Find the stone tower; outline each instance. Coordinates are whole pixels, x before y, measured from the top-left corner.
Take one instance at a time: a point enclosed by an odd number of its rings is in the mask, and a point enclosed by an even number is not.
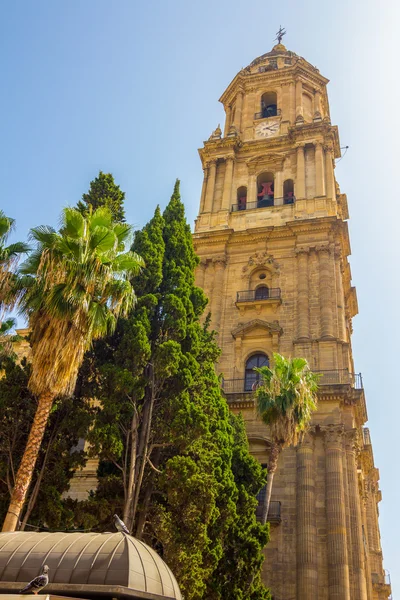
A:
[[[321,374],[318,409],[303,444],[282,452],[274,482],[270,513],[271,541],[266,548],[263,575],[276,600],[387,600],[391,586],[385,581],[378,523],[379,471],[375,468],[368,429],[364,428],[367,415],[361,376],[355,373],[351,345],[352,319],[357,313],[357,296],[350,279],[347,197],[340,192],[334,173],[335,159],[341,155],[338,130],[330,121],[326,78],[313,66],[280,43],[237,74],[220,99],[227,115],[223,133],[218,127],[199,151],[205,175],[193,241],[201,259],[196,280],[209,296],[213,323],[223,352],[217,369],[223,374],[223,389],[232,411],[244,414],[251,451],[263,465],[268,461],[269,445],[268,430],[256,416],[252,391],[256,376],[253,367],[270,363],[273,352],[307,358],[312,369]]]

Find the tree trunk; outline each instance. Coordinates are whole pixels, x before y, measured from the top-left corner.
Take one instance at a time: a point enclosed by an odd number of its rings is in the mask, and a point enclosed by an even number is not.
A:
[[[131,446],[130,451],[130,458],[128,464],[124,466],[128,472],[128,482],[124,505],[123,520],[126,524],[129,530],[132,530],[133,524],[132,515],[131,517],[135,486],[136,474],[137,450],[137,441],[138,419],[136,411],[131,422],[131,428],[129,434]]]
[[[153,410],[155,401],[155,391],[154,370],[152,365],[149,365],[150,369],[149,376],[150,374],[150,400],[147,414],[142,423],[142,436],[144,434],[144,443],[141,450],[139,449],[139,455],[141,459],[140,467],[137,478],[132,513],[132,523],[135,521],[141,487],[148,456],[148,450],[151,430]]]
[[[20,531],[24,531],[29,518],[35,506],[36,502],[40,489],[48,459],[52,445],[56,436],[57,425],[55,426],[47,447],[41,468],[34,487],[29,499],[26,511],[21,524]]]
[[[29,435],[27,444],[18,470],[9,508],[1,531],[5,532],[16,531],[18,524],[20,515],[25,502],[28,489],[32,478],[33,472],[38,456],[41,444],[48,420],[54,397],[53,393],[46,393],[39,396],[38,405]]]
[[[263,507],[262,518],[262,524],[266,524],[267,520],[271,497],[274,474],[276,472],[279,455],[281,451],[281,447],[279,444],[273,443],[271,447],[270,455],[269,459],[268,468],[265,503]]]

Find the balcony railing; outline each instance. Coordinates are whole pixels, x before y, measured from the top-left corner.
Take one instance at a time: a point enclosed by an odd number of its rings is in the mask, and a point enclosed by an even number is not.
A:
[[[344,384],[351,385],[352,388],[359,390],[363,390],[363,385],[361,373],[351,373],[346,369],[341,370],[314,371],[320,374],[319,385],[329,385]]]
[[[271,196],[267,198],[268,199],[263,198],[253,202],[246,202],[246,204],[232,204],[232,212],[236,212],[240,211],[256,209],[282,205],[294,204],[296,199],[294,196],[288,196],[277,198]]]
[[[262,300],[277,299],[281,298],[281,288],[268,288],[264,287],[258,290],[246,290],[237,292],[237,302],[252,302]]]
[[[364,446],[371,446],[371,440],[369,428],[365,428],[367,427],[363,428],[363,438]]]
[[[266,115],[263,111],[255,113],[254,118],[254,120],[264,119],[269,118],[273,118],[281,115],[281,109],[279,108],[277,108],[275,114],[272,114]]]
[[[350,373],[346,370],[316,371],[315,372],[320,374],[319,386],[334,385],[350,385],[353,389],[362,390],[363,388],[362,378],[361,374]],[[235,394],[249,394],[255,391],[255,390],[259,382],[252,377],[248,377],[247,379],[242,378],[232,379],[223,379],[221,385],[222,390],[226,395]]]
[[[281,524],[281,501],[271,501],[269,507],[267,521],[272,524]],[[263,503],[265,500],[265,493],[263,494],[260,493],[258,496],[259,500],[259,503],[256,509],[256,517],[257,521],[261,521],[262,515]]]

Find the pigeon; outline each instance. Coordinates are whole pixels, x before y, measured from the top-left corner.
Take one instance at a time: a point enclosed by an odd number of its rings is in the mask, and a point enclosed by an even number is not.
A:
[[[117,531],[122,532],[126,534],[130,535],[130,532],[124,523],[118,516],[116,513],[113,517],[115,528],[116,526]]]
[[[33,592],[35,595],[39,592],[46,586],[47,586],[49,582],[49,577],[48,575],[49,567],[45,564],[42,571],[42,574],[38,576],[28,583],[20,592],[21,593]]]

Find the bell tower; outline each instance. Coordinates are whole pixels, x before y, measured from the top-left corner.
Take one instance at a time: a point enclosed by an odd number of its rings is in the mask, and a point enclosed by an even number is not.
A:
[[[276,599],[317,600],[386,600],[391,592],[383,570],[378,521],[379,471],[375,468],[368,429],[364,427],[367,417],[362,377],[355,372],[351,346],[352,320],[358,311],[356,292],[351,282],[347,197],[340,192],[334,173],[335,159],[341,156],[338,129],[331,124],[327,91],[328,80],[306,60],[285,48],[280,42],[237,74],[220,98],[226,114],[223,133],[219,125],[199,151],[204,173],[199,214],[195,224],[194,243],[201,260],[197,272],[197,284],[204,289],[210,300],[212,327],[217,331],[222,353],[217,369],[223,374],[223,390],[231,410],[244,414],[251,451],[263,465],[268,462],[269,445],[268,430],[256,415],[252,390],[257,377],[253,367],[271,363],[273,352],[307,358],[312,369],[321,374],[318,410],[302,443],[281,453],[274,482],[270,512],[271,540],[266,549],[262,575]]]

